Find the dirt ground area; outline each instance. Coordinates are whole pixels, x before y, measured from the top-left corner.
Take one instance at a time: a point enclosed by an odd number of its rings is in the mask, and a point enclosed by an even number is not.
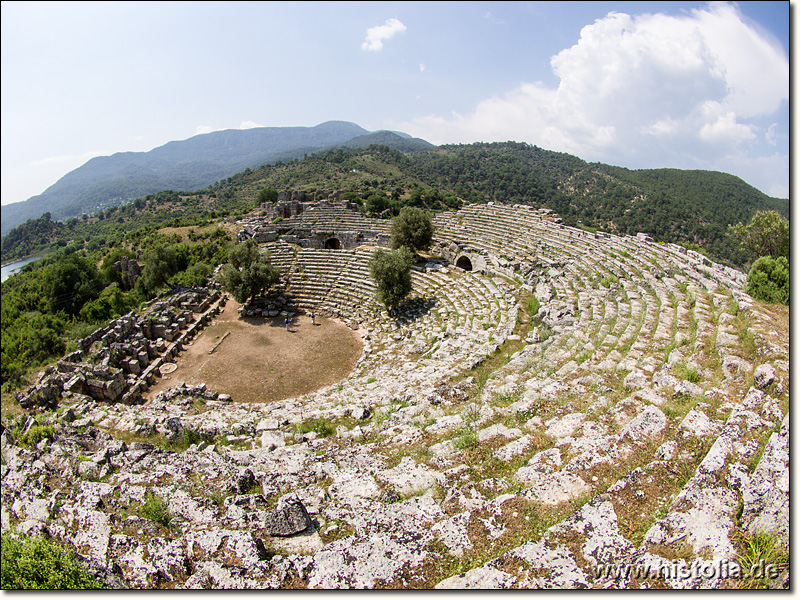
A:
[[[353,369],[362,352],[363,345],[359,334],[336,320],[317,317],[315,326],[308,315],[294,315],[289,332],[284,325],[285,317],[267,318],[240,318],[237,310],[238,304],[230,298],[221,314],[187,346],[174,361],[177,369],[161,378],[144,396],[149,399],[159,392],[182,382],[193,385],[203,383],[216,392],[230,394],[234,402],[263,403],[302,395],[331,384],[347,376]],[[218,348],[209,354],[216,343]]]

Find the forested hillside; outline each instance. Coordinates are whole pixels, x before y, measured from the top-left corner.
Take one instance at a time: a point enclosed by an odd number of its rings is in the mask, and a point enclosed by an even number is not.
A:
[[[684,171],[676,169],[632,170],[584,161],[571,155],[549,151],[527,144],[507,142],[501,143],[442,146],[432,150],[408,155],[378,147],[352,152],[339,150],[320,153],[304,160],[269,166],[235,178],[218,192],[243,197],[254,197],[258,189],[268,187],[279,189],[341,189],[357,191],[366,197],[377,191],[401,202],[387,209],[394,214],[405,203],[436,209],[454,207],[445,198],[456,198],[461,202],[486,202],[521,203],[550,208],[559,213],[567,224],[601,229],[622,234],[648,233],[659,241],[680,243],[705,252],[717,260],[743,268],[750,258],[730,235],[727,226],[749,220],[756,210],[777,210],[789,218],[789,200],[770,198],[735,176],[711,171]]]
[[[596,163],[522,143],[499,143],[443,146],[409,154],[382,144],[350,149],[340,147],[244,171],[213,183],[207,189],[191,193],[165,192],[144,197],[128,208],[109,207],[96,213],[88,224],[95,224],[89,236],[114,237],[141,226],[182,218],[204,218],[245,213],[258,208],[260,190],[344,191],[370,215],[390,217],[406,204],[437,210],[453,209],[464,203],[485,202],[521,203],[554,209],[568,224],[626,234],[647,233],[658,241],[679,243],[708,253],[714,259],[743,269],[751,258],[731,236],[728,226],[749,220],[756,210],[777,210],[789,218],[788,200],[768,197],[736,177],[724,173],[670,169],[632,170]],[[2,257],[6,260],[72,242],[77,219],[60,228],[38,222],[16,229],[3,240]],[[425,142],[382,131],[380,138],[418,150]]]
[[[405,205],[439,211],[456,209],[468,202],[522,203],[556,210],[568,224],[626,234],[648,232],[656,241],[673,241],[706,252],[714,259],[747,270],[754,259],[731,233],[728,225],[749,221],[756,210],[775,209],[788,216],[788,201],[769,198],[735,177],[719,173],[667,169],[635,171],[582,161],[576,157],[519,143],[451,145],[409,155],[381,144],[359,149],[338,148],[241,172],[196,192],[163,191],[60,223],[49,212],[12,230],[2,241],[3,261],[36,253],[49,254],[3,283],[2,324],[3,342],[2,379],[8,390],[23,384],[33,370],[69,349],[75,340],[100,323],[135,308],[171,285],[203,286],[216,266],[223,262],[236,237],[238,217],[264,213],[260,202],[277,198],[278,190],[303,190],[309,198],[337,191],[368,215],[385,218],[398,214]],[[127,256],[142,264],[142,272],[135,284],[113,265]]]

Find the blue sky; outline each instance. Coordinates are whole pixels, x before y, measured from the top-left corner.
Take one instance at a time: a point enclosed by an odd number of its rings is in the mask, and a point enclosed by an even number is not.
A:
[[[144,150],[213,130],[265,126],[312,126],[330,120],[352,121],[369,130],[397,129],[437,144],[513,140],[629,168],[669,167],[729,171],[772,196],[789,196],[789,2],[197,2],[2,2],[2,204],[21,201],[39,193],[94,156]]]

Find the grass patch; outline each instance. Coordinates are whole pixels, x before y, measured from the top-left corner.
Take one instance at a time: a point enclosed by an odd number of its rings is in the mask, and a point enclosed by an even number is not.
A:
[[[525,310],[530,317],[530,318],[534,318],[538,313],[541,307],[540,303],[537,297],[531,294],[525,301],[525,305],[524,303]]]
[[[18,443],[24,446],[36,446],[42,439],[52,440],[55,433],[55,427],[51,425],[43,425],[37,424],[30,427],[24,434],[15,432],[13,436]]]
[[[744,313],[740,313],[736,318],[735,324],[740,342],[740,346],[743,357],[751,361],[756,360],[757,348],[757,344],[750,319],[744,316]]]
[[[612,275],[607,275],[600,280],[600,285],[608,289],[612,284],[618,284],[619,280],[616,276]]]
[[[742,568],[743,578],[736,582],[736,587],[743,589],[769,589],[772,582],[789,564],[789,552],[780,546],[775,533],[763,532],[757,532],[753,534],[741,533],[736,536],[735,542],[739,551],[737,561]]]
[[[332,423],[324,417],[319,417],[319,418],[301,423],[297,428],[297,433],[302,434],[312,432],[316,433],[320,437],[328,437],[334,433],[335,429]]]
[[[460,450],[477,445],[478,441],[477,433],[473,427],[467,427],[453,440],[454,447]]]
[[[521,393],[517,392],[509,394],[494,393],[492,396],[491,404],[495,406],[505,407],[510,405],[520,400],[521,396]]]

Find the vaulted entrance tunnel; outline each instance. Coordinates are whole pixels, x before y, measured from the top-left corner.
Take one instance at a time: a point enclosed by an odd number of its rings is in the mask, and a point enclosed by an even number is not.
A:
[[[456,266],[466,271],[472,271],[473,268],[472,263],[467,256],[462,256],[457,259]]]

